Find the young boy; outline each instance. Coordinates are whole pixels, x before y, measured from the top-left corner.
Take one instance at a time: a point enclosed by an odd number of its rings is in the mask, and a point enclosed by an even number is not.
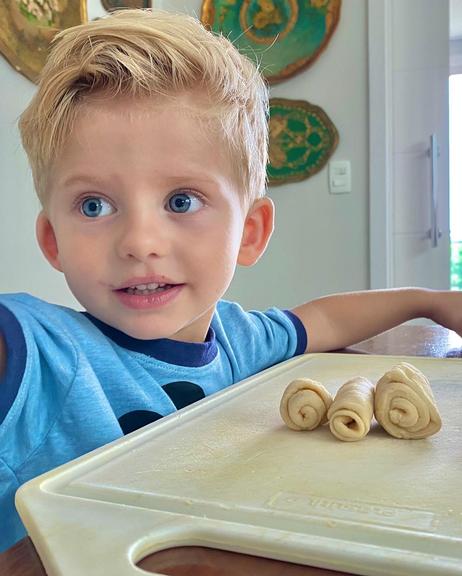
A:
[[[197,400],[297,354],[338,349],[376,334],[412,318],[425,316],[462,333],[462,294],[414,289],[353,293],[322,298],[288,311],[244,312],[239,305],[221,300],[232,279],[236,265],[252,266],[263,253],[273,230],[273,206],[265,191],[268,98],[265,85],[252,64],[221,37],[210,34],[193,18],[165,13],[126,11],[63,32],[57,38],[33,100],[20,119],[20,130],[43,209],[37,219],[37,239],[49,264],[64,273],[70,289],[86,311],[79,312],[44,302],[23,293],[0,296],[0,550],[6,549],[26,534],[14,507],[14,494],[18,486],[35,476],[98,447]]]

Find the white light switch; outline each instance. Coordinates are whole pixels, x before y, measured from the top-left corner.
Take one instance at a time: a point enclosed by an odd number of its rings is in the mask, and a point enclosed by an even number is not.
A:
[[[351,192],[351,166],[349,161],[331,161],[329,164],[329,191],[333,194],[342,194]]]

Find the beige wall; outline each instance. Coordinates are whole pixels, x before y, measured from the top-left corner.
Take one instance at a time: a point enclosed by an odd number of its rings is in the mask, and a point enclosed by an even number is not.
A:
[[[368,153],[367,64],[367,0],[344,0],[339,26],[327,49],[310,69],[287,81],[272,88],[272,95],[307,100],[324,108],[337,127],[341,138],[333,159],[350,160],[352,168],[352,192],[341,196],[328,193],[327,169],[304,182],[272,188],[269,193],[276,206],[276,230],[267,252],[255,268],[239,270],[226,297],[238,300],[246,307],[265,307],[271,305],[290,307],[315,296],[340,291],[367,288],[369,284],[368,255]],[[0,201],[0,291],[27,291],[56,302],[73,305],[74,301],[59,274],[50,269],[38,252],[33,237],[34,216],[38,208],[15,126],[16,119],[33,92],[34,86],[10,67],[4,59],[0,57],[0,84],[2,92],[0,114],[0,170],[1,178]],[[164,0],[156,5],[169,9],[184,9],[191,13],[199,11],[199,0]],[[90,16],[97,16],[101,11],[98,0],[89,0]]]

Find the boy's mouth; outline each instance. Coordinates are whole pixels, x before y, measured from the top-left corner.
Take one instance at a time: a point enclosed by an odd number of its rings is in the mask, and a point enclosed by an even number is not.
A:
[[[129,308],[138,310],[161,309],[168,305],[180,295],[185,284],[174,284],[167,282],[155,282],[146,280],[145,282],[133,279],[125,284],[114,290],[117,297],[122,304]]]

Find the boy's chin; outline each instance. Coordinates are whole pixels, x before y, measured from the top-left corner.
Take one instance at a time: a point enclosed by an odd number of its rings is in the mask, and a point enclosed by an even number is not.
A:
[[[120,324],[122,325],[116,325],[112,324],[116,329],[128,336],[135,339],[148,341],[149,340],[163,339],[168,338],[168,339],[173,338],[172,334],[168,331],[154,330],[150,327],[136,326]]]

